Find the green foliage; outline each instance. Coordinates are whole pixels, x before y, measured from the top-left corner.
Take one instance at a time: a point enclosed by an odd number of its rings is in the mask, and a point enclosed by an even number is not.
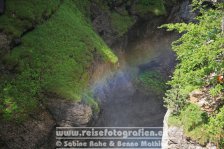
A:
[[[172,115],[170,116],[168,121],[169,125],[179,126],[180,127],[182,126],[184,130],[185,135],[192,138],[192,139],[196,140],[201,144],[206,144],[209,139],[209,134],[207,129],[208,117],[206,113],[202,111],[201,110],[197,105],[191,104],[187,104],[180,112],[178,115]]]
[[[179,84],[176,84],[172,86],[172,88],[166,91],[164,99],[165,105],[171,110],[173,114],[178,114],[182,108],[186,105],[186,99],[188,95],[187,93],[189,92],[185,92]]]
[[[181,127],[182,124],[181,123],[180,117],[176,115],[170,115],[168,118],[168,125],[170,126],[174,126]]]
[[[111,15],[111,20],[112,26],[118,34],[118,36],[121,36],[128,31],[131,26],[135,23],[134,19],[131,15],[130,17],[126,11],[126,13],[122,15],[115,12],[112,12]]]
[[[40,25],[33,31],[26,34],[22,39],[22,45],[19,46],[13,49],[11,53],[5,57],[6,65],[16,68],[17,74],[14,78],[7,78],[4,84],[1,84],[1,89],[8,92],[0,92],[0,98],[2,103],[1,110],[7,117],[11,116],[15,118],[15,112],[20,118],[23,114],[27,114],[37,108],[38,108],[38,102],[41,92],[51,92],[63,98],[79,101],[83,99],[83,93],[88,86],[90,78],[90,70],[94,61],[94,59],[97,55],[101,56],[104,61],[110,63],[116,63],[118,59],[102,40],[94,31],[92,27],[88,22],[84,14],[82,14],[72,0],[65,0],[54,15],[47,21],[41,25]],[[11,106],[8,106],[9,102]]]
[[[177,89],[176,86],[179,85],[178,94],[181,96],[185,97],[193,90],[201,87],[207,82],[206,79],[209,74],[214,72],[218,74],[222,74],[224,66],[224,60],[223,56],[224,50],[223,46],[224,40],[221,30],[220,26],[223,14],[222,7],[216,10],[211,9],[207,10],[201,10],[202,15],[200,15],[197,19],[199,23],[196,24],[192,23],[187,24],[185,23],[179,23],[173,24],[163,25],[163,27],[167,27],[169,31],[175,29],[180,33],[184,33],[181,38],[174,42],[172,48],[177,53],[177,57],[180,63],[176,67],[172,80],[168,84]],[[166,96],[168,108],[170,103],[175,103],[176,101],[183,105],[185,103],[180,103],[177,99],[172,97],[172,88],[171,91],[168,91]],[[224,85],[217,85],[212,82],[209,83],[215,88],[216,92],[224,89]],[[214,90],[210,91],[214,93]]]
[[[0,30],[2,30],[7,33],[11,34],[14,36],[20,36],[24,31],[24,30],[33,26],[33,24],[37,24],[39,22],[43,21],[44,17],[48,17],[54,10],[56,10],[60,3],[60,0],[44,1],[21,0],[7,0],[6,3],[6,9],[4,15],[0,16]]]
[[[177,123],[182,125],[186,135],[192,139],[197,141],[202,144],[206,144],[208,140],[217,144],[221,148],[223,148],[224,141],[223,136],[224,125],[223,108],[214,112],[218,113],[212,117],[209,117],[195,105],[187,105],[187,101],[189,93],[194,90],[209,85],[211,88],[209,93],[213,96],[220,95],[224,88],[224,84],[218,84],[217,80],[209,77],[211,73],[219,74],[223,74],[224,69],[224,38],[220,27],[224,11],[223,13],[224,4],[218,4],[216,9],[210,9],[208,8],[204,9],[200,5],[202,1],[197,1],[193,1],[195,8],[200,9],[201,15],[197,17],[197,23],[180,23],[164,25],[161,27],[167,27],[169,31],[176,30],[183,35],[172,45],[173,50],[176,52],[179,63],[176,67],[172,80],[167,83],[171,86],[171,89],[166,92],[165,103],[168,108],[172,109],[174,116],[172,116],[171,123]]]
[[[156,15],[162,15],[166,14],[166,10],[164,5],[164,1],[162,0],[139,0],[135,6],[135,10],[142,15],[146,14],[150,12],[155,14]]]
[[[220,107],[220,112],[215,116],[210,118],[209,124],[206,126],[208,127],[206,127],[209,133],[209,137],[211,141],[216,143],[220,148],[223,148],[224,146],[224,105],[221,109]]]
[[[214,142],[219,148],[223,148],[224,146],[223,141],[224,135],[223,137],[224,131],[224,106],[221,108],[217,115],[210,117],[207,116],[207,114],[200,110],[198,106],[193,104],[189,104],[183,109],[181,111],[179,115],[171,115],[169,118],[169,125],[182,126],[183,126],[185,134],[186,135],[197,141],[201,144],[205,144],[209,141]]]
[[[140,84],[146,89],[152,90],[157,93],[164,93],[166,89],[166,86],[165,81],[161,74],[159,72],[155,71],[146,71],[142,73],[141,73],[139,77]]]
[[[190,131],[194,129],[200,125],[204,123],[206,123],[207,116],[206,113],[202,112],[200,108],[196,105],[192,104],[189,104],[189,105],[185,107],[186,108],[182,110],[180,115],[182,123],[184,124],[184,130],[186,131]]]
[[[216,96],[220,94],[222,92],[223,86],[221,84],[217,84],[215,87],[210,89],[210,93],[212,96]]]
[[[85,95],[83,97],[83,101],[87,104],[92,107],[93,111],[93,113],[99,113],[100,112],[100,108],[99,104],[96,100],[95,98],[94,100],[92,93],[85,93]]]

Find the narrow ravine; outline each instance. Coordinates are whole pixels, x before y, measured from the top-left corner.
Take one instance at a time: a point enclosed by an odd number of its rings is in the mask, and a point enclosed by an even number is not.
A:
[[[163,123],[163,120],[166,110],[163,105],[163,94],[159,95],[152,91],[151,92],[147,92],[141,89],[141,87],[135,82],[138,78],[141,71],[148,70],[156,70],[160,71],[165,79],[169,78],[169,75],[172,71],[174,64],[174,55],[171,51],[170,46],[175,37],[174,33],[166,33],[159,29],[155,29],[149,25],[140,25],[137,27],[146,33],[141,37],[127,42],[127,46],[120,46],[124,49],[118,49],[124,51],[121,58],[120,62],[120,66],[118,70],[112,75],[104,81],[99,81],[93,88],[96,97],[100,100],[101,106],[101,112],[98,119],[96,119],[92,126],[103,127],[154,127],[162,127]]]

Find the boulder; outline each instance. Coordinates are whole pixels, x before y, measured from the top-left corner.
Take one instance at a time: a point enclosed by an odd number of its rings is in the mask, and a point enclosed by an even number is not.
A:
[[[80,126],[87,126],[90,121],[91,121],[93,113],[91,107],[85,104],[81,103],[79,103],[69,100],[54,98],[49,98],[47,102],[47,107],[59,126],[61,127]]]

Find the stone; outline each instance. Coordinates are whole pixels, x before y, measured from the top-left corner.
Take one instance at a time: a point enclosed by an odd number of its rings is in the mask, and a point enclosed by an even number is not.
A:
[[[168,110],[164,118],[164,126],[163,130],[162,145],[162,149],[217,149],[217,147],[213,144],[209,143],[205,145],[207,146],[203,146],[192,140],[184,135],[184,133],[183,128],[174,126],[168,126],[168,119],[170,114],[170,110]]]
[[[32,114],[30,114],[26,121],[21,123],[9,122],[1,121],[0,134],[0,142],[4,142],[4,145],[0,144],[0,148],[18,149],[21,148],[26,149],[39,148],[39,147],[47,142],[51,133],[55,126],[55,122],[52,117],[46,110],[43,109],[38,111],[38,113]]]
[[[190,102],[195,103],[197,103],[199,99],[195,97],[191,96],[190,97]]]
[[[190,95],[194,97],[199,97],[204,94],[203,93],[201,90],[200,90],[195,90],[191,92]]]
[[[208,104],[208,101],[207,103],[206,98],[202,98],[198,103],[199,106],[201,107],[205,105],[206,104]]]
[[[74,101],[56,98],[50,98],[49,100],[48,98],[47,104],[46,102],[47,107],[56,121],[58,125],[62,127],[77,126],[87,126],[90,121],[91,121],[93,113],[91,107],[85,104],[76,102]]]
[[[195,90],[193,91],[189,94],[190,98],[190,102],[195,103],[197,103],[200,99],[200,98],[203,94],[204,93],[200,90]]]
[[[179,3],[181,4],[174,6],[176,7],[173,7],[169,16],[168,19],[169,22],[181,22],[183,21],[188,23],[189,22],[194,22],[195,20],[196,15],[197,17],[197,13],[192,11],[192,6],[189,4],[192,3],[188,0],[186,0],[181,2]]]
[[[112,28],[110,21],[110,18],[108,13],[103,11],[97,4],[93,3],[91,3],[91,7],[90,7],[92,23],[94,28],[105,41],[108,45],[112,45],[113,41],[115,41],[116,37],[115,38],[115,33]]]

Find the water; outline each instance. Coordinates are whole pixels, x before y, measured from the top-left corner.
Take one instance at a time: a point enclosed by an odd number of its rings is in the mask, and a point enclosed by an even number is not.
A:
[[[172,33],[166,33],[160,30],[156,30],[153,32],[146,33],[139,38],[135,38],[134,40],[128,41],[126,46],[119,46],[115,49],[118,51],[124,51],[124,53],[120,55],[120,66],[118,70],[105,80],[102,80],[95,84],[93,88],[96,97],[100,100],[101,106],[101,112],[98,119],[97,118],[91,126],[102,127],[161,127],[163,124],[163,120],[166,110],[163,105],[162,94],[158,95],[158,94],[152,91],[144,91],[135,83],[138,76],[141,71],[150,70],[155,70],[160,71],[165,79],[168,79],[174,65],[174,55],[170,49],[171,42],[175,39],[175,35]],[[139,28],[144,30],[144,26],[142,29],[141,26]]]

